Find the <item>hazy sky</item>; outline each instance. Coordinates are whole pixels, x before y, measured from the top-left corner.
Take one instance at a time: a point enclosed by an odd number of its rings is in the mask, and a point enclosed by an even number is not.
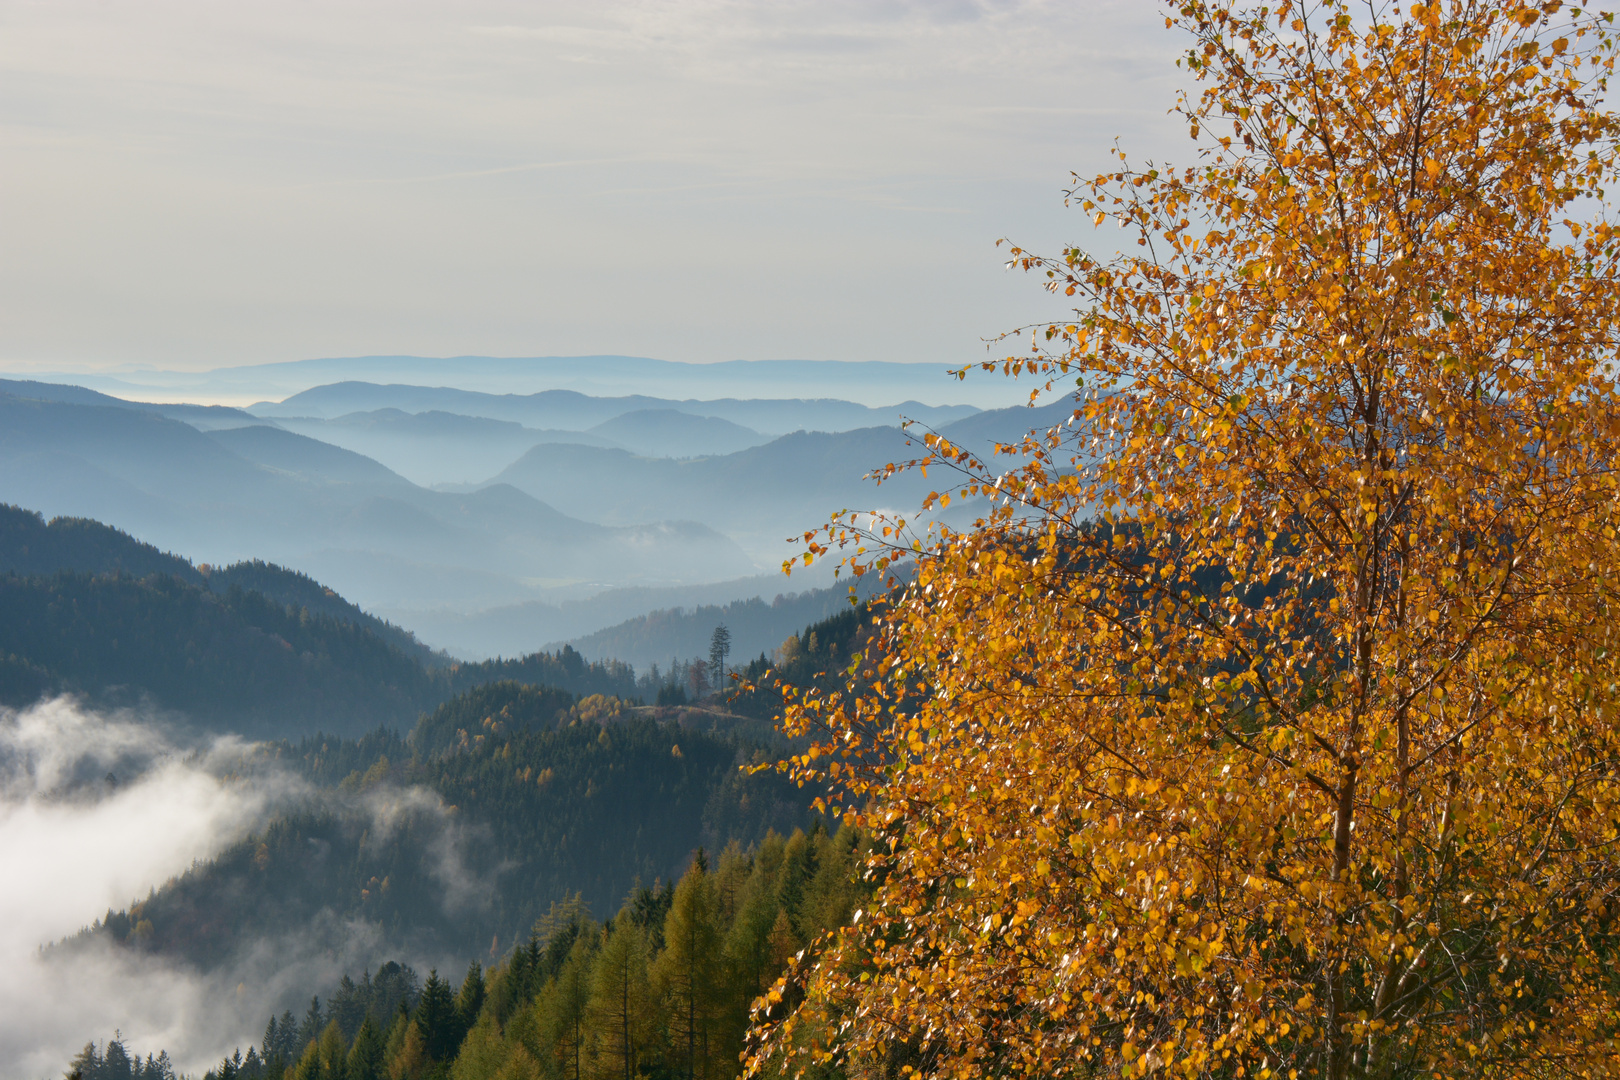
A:
[[[1090,231],[1060,200],[1070,172],[1104,169],[1116,135],[1134,152],[1188,156],[1191,146],[1164,114],[1186,77],[1173,66],[1180,45],[1150,0],[757,3],[753,0],[630,2],[110,2],[0,0],[0,370],[101,368],[130,363],[180,368],[372,353],[533,355],[622,352],[685,361],[774,358],[959,361],[983,357],[980,338],[1055,310],[1031,280],[1003,273],[1000,235],[1047,251]]]

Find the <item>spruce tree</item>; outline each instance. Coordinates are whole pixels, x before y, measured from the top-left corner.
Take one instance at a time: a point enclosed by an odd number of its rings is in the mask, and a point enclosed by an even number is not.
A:
[[[723,691],[725,684],[725,661],[731,650],[731,635],[729,629],[722,623],[715,628],[711,637],[709,658],[713,681],[717,691]]]
[[[352,1039],[357,1031],[369,1004],[360,987],[346,973],[342,976],[337,990],[328,1002],[327,1017],[337,1022],[346,1039]],[[369,989],[369,977],[366,981]]]
[[[261,1045],[261,1058],[268,1064],[277,1056],[280,1043],[280,1026],[276,1017],[272,1014],[265,1031]]]
[[[276,1037],[277,1041],[273,1049],[274,1055],[284,1068],[292,1064],[303,1047],[297,1042],[298,1026],[291,1010],[285,1010],[282,1015]],[[266,1056],[270,1056],[272,1048],[266,1047]]]
[[[311,1043],[318,1039],[323,1027],[323,1011],[318,996],[313,996],[302,1023],[298,1029],[293,1051],[302,1059],[302,1051]]]
[[[362,1020],[346,1060],[346,1080],[383,1080],[383,1072],[385,1048],[384,1035],[368,1013]]]
[[[474,959],[470,964],[455,1000],[456,1030],[456,1041],[458,1045],[477,1021],[485,1000],[486,987],[481,965]]]
[[[436,1062],[452,1061],[460,1039],[454,999],[447,983],[438,977],[434,968],[425,983],[413,1022],[420,1028],[424,1051]]]
[[[106,1080],[132,1080],[133,1064],[127,1051],[121,1040],[121,1033],[115,1033],[115,1037],[108,1042],[103,1056],[102,1075]]]
[[[78,1055],[70,1062],[68,1071],[64,1075],[67,1080],[77,1077],[81,1080],[100,1080],[103,1058],[92,1040],[87,1043]]]

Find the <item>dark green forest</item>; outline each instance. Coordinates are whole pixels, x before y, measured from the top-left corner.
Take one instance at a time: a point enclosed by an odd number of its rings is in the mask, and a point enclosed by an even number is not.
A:
[[[86,518],[58,517],[46,522],[41,514],[0,503],[0,573],[49,577],[62,571],[96,575],[114,574],[140,579],[156,574],[170,575],[190,584],[205,587],[220,595],[235,587],[258,592],[280,604],[360,626],[423,662],[449,663],[448,658],[425,647],[408,631],[371,615],[302,573],[254,559],[224,567],[194,566],[189,560],[133,538],[121,530]]]
[[[374,618],[302,574],[257,561],[221,568],[200,568],[97,522],[67,518],[45,521],[33,512],[0,505],[0,704],[22,706],[51,693],[75,692],[100,705],[148,705],[178,713],[212,730],[272,738],[322,730],[353,737],[381,725],[407,731],[422,713],[474,686],[501,680],[550,685],[578,694],[653,699],[665,680],[655,669],[639,678],[629,664],[587,661],[573,650],[458,665],[418,644],[408,633]]]

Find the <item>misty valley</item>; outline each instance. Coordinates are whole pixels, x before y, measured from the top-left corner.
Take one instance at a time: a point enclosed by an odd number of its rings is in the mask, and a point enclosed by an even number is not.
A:
[[[774,725],[786,694],[832,684],[868,635],[875,576],[852,585],[811,568],[784,580],[777,568],[801,535],[841,509],[915,508],[927,491],[918,477],[879,487],[862,478],[888,462],[918,456],[921,431],[939,429],[986,452],[1068,412],[902,405],[888,410],[828,399],[594,397],[571,391],[503,395],[349,380],[251,407],[149,405],[66,384],[0,381],[0,844],[39,876],[0,944],[28,987],[8,1000],[7,1075],[164,1080],[735,1076],[752,1005],[805,947],[850,919],[867,887],[856,870],[866,838],[817,813],[817,793],[774,768],[795,746]]]
[[[0,474],[0,1080],[1620,1080],[1620,256],[1619,13],[1557,0],[1138,2],[227,4],[5,4]]]

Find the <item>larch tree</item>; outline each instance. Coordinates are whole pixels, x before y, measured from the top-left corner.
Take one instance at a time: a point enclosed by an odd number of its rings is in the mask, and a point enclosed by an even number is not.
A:
[[[584,934],[576,938],[562,966],[538,996],[534,1007],[542,1040],[554,1050],[554,1072],[565,1080],[585,1080],[587,1006],[589,1002],[591,967],[596,942]]]
[[[1123,252],[1011,255],[1077,306],[1072,319],[1034,329],[1032,350],[995,366],[1079,387],[1071,422],[986,461],[931,435],[924,464],[954,477],[937,498],[979,497],[993,506],[975,528],[911,536],[903,522],[834,525],[811,540],[807,558],[842,555],[861,573],[914,559],[914,576],[884,609],[882,643],[865,657],[874,678],[792,703],[787,728],[822,738],[795,762],[800,772],[839,785],[839,810],[873,836],[874,901],[761,1004],[749,1067],[758,1074],[836,1066],[867,1076],[1610,1076],[1620,1074],[1620,746],[1613,606],[1617,598],[1617,235],[1605,216],[1620,127],[1603,103],[1614,51],[1609,18],[1556,3],[1278,1],[1247,7],[1186,0],[1166,20],[1190,37],[1185,63],[1203,88],[1178,104],[1201,150],[1192,168],[1119,164],[1070,194],[1096,225],[1123,228]]]
[[[712,1080],[718,1069],[722,1039],[718,1028],[725,1009],[721,993],[723,982],[723,942],[716,918],[713,879],[696,860],[675,889],[673,900],[664,923],[664,948],[651,968],[651,980],[655,993],[664,1000],[668,1018],[668,1037],[679,1068],[688,1080]]]
[[[586,1009],[586,1021],[593,1039],[594,1080],[635,1080],[650,1039],[652,995],[648,975],[648,945],[645,934],[633,917],[628,904],[609,927],[592,968],[592,986]]]

